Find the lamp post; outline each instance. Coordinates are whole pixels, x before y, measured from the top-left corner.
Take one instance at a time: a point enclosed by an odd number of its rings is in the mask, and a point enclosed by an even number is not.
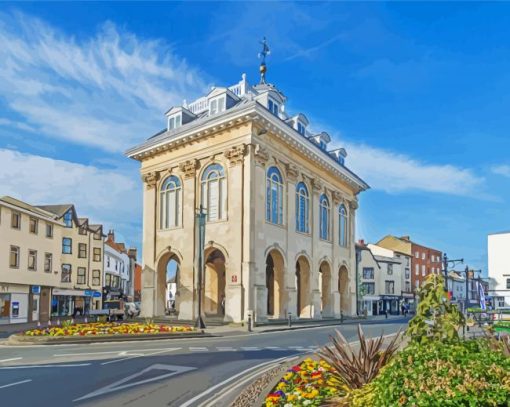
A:
[[[205,234],[206,212],[201,204],[195,215],[196,223],[196,239],[197,243],[196,247],[197,269],[197,280],[198,302],[198,314],[196,322],[196,328],[201,329],[207,328],[205,324],[202,317],[202,281],[204,265],[203,254],[204,256],[205,242]]]

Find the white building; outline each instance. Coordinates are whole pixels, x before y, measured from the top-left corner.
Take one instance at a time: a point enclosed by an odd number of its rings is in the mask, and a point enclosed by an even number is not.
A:
[[[466,284],[465,277],[459,273],[451,270],[448,274],[448,290],[450,294],[450,298],[451,302],[459,305],[459,309],[463,310],[465,306],[466,292]]]
[[[131,272],[131,261],[124,244],[115,242],[114,230],[110,230],[105,242],[104,271],[104,285],[103,292],[104,300],[112,299],[131,295],[132,290],[131,287],[132,283]]]
[[[380,295],[380,281],[381,267],[371,251],[362,241],[358,244],[356,244],[357,260],[357,267],[359,275],[359,312],[363,314],[364,313],[369,316],[382,314],[382,303]]]
[[[491,286],[489,288],[489,295],[493,297],[495,308],[510,307],[510,231],[488,234],[488,275]]]

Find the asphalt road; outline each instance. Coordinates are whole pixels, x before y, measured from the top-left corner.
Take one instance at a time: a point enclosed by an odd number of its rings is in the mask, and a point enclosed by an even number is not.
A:
[[[274,360],[300,355],[304,352],[310,352],[327,343],[335,328],[331,326],[290,331],[245,334],[225,337],[161,340],[136,342],[18,347],[0,346],[0,399],[2,405],[17,407],[40,405],[47,406],[121,406],[138,407],[166,406],[185,407],[211,405],[226,406],[231,399],[224,389],[231,388],[230,397],[247,383],[251,374],[271,366]],[[369,337],[381,334],[391,334],[407,323],[407,319],[393,319],[365,325],[364,330]],[[348,340],[353,341],[357,339],[355,324],[346,324],[338,327]],[[218,394],[225,394],[222,399],[218,399]],[[215,403],[209,402],[216,396]]]

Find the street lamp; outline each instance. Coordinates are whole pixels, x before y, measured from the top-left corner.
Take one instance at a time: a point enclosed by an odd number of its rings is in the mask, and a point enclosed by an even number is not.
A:
[[[207,328],[205,324],[202,317],[202,279],[204,266],[204,262],[203,258],[205,247],[205,234],[206,212],[205,208],[201,204],[195,215],[196,235],[196,239],[197,243],[196,247],[197,269],[197,280],[198,302],[198,314],[196,322],[196,328],[201,329]]]
[[[464,259],[448,259],[447,255],[445,252],[443,255],[443,268],[445,283],[444,281],[445,287],[445,291],[448,292],[448,267],[454,268],[458,263],[462,264],[464,263]]]

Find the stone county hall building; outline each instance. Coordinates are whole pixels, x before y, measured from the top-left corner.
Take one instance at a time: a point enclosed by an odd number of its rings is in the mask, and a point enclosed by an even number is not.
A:
[[[301,113],[291,115],[285,110],[286,98],[280,90],[265,81],[265,66],[263,62],[260,83],[252,87],[243,73],[241,82],[229,87],[215,87],[206,95],[191,103],[173,107],[166,114],[167,127],[140,145],[129,150],[127,156],[140,162],[143,182],[143,239],[142,316],[164,315],[167,306],[166,289],[167,264],[172,261],[177,263],[174,311],[182,321],[197,318],[196,211],[202,204],[207,213],[205,233],[203,309],[204,316],[238,322],[246,320],[252,312],[256,321],[284,318],[291,312],[293,318],[325,318],[356,313],[355,248],[354,234],[358,194],[369,186],[345,166],[345,149],[328,150],[330,138],[327,133],[311,133],[307,116]]]

